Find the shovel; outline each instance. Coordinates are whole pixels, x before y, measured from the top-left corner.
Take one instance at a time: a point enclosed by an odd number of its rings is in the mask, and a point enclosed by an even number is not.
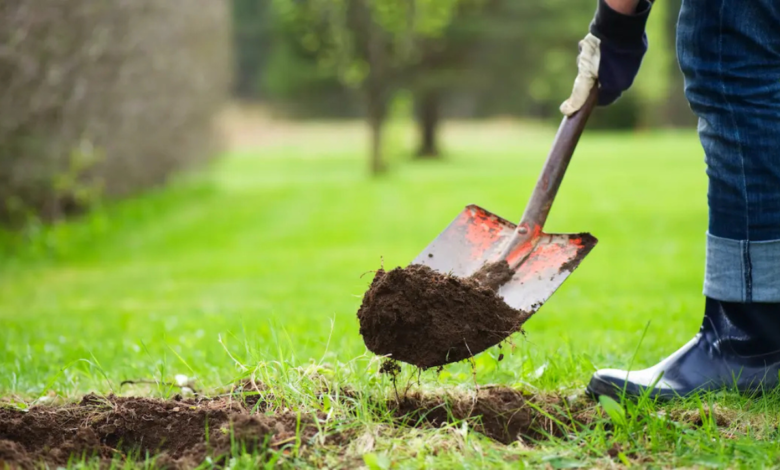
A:
[[[531,314],[537,311],[579,265],[583,259],[596,245],[597,239],[588,233],[566,234],[550,234],[543,232],[544,225],[573,153],[597,100],[597,87],[595,85],[583,107],[573,115],[564,118],[559,128],[552,147],[521,220],[517,225],[476,205],[469,205],[451,222],[447,228],[414,259],[413,263],[425,265],[436,271],[460,277],[469,277],[488,264],[505,260],[514,273],[511,278],[498,287],[497,294],[511,307]]]

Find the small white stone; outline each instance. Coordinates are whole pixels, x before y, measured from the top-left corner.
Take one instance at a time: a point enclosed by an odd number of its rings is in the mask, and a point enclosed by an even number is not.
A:
[[[175,380],[178,386],[182,387],[187,386],[190,382],[190,378],[183,374],[178,374],[175,376]]]

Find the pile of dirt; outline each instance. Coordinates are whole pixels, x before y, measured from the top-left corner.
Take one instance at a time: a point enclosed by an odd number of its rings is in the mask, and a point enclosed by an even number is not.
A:
[[[179,469],[200,467],[209,457],[213,466],[225,466],[235,450],[262,455],[264,450],[296,447],[303,453],[317,445],[333,446],[343,450],[354,435],[350,429],[320,435],[324,417],[287,411],[275,413],[256,395],[233,394],[217,398],[159,400],[150,398],[86,395],[80,402],[61,406],[34,406],[25,411],[9,407],[0,407],[0,468],[33,468],[66,466],[70,462],[96,458],[105,467],[130,458],[141,459],[154,456],[156,467]],[[501,443],[508,444],[519,439],[542,440],[554,436],[561,436],[589,422],[594,414],[584,407],[562,406],[561,399],[529,395],[506,387],[483,387],[475,394],[438,394],[408,393],[399,398],[384,399],[344,389],[340,395],[344,403],[366,403],[376,411],[378,419],[384,419],[389,411],[396,425],[415,427],[439,427],[463,420],[470,421],[473,429]]]
[[[78,458],[97,458],[106,464],[116,457],[122,460],[128,455],[145,456],[157,456],[156,466],[170,468],[195,468],[209,456],[217,464],[231,454],[231,445],[260,453],[265,449],[276,449],[295,443],[299,416],[294,411],[269,416],[255,413],[263,407],[250,406],[234,397],[217,399],[161,400],[147,398],[87,395],[79,403],[60,407],[36,406],[24,411],[13,408],[0,408],[0,468],[39,468],[42,463],[51,466],[65,466],[73,455]],[[301,444],[306,447],[319,431],[313,417],[300,416]]]
[[[377,271],[357,313],[360,324],[360,332],[368,349],[374,353],[426,369],[464,360],[500,343],[520,329],[531,314],[509,307],[497,293],[497,288],[511,278],[512,272],[506,262],[488,265],[469,278],[461,278],[437,272],[426,266],[413,264],[405,268],[397,268],[387,272],[382,269]]]
[[[407,425],[418,426],[423,422],[438,427],[444,426],[456,420],[470,420],[476,431],[504,444],[509,444],[521,438],[534,441],[563,436],[575,430],[583,428],[591,419],[591,415],[583,406],[580,410],[569,407],[567,413],[561,399],[547,398],[525,394],[520,391],[505,387],[484,387],[472,396],[453,396],[425,395],[418,393],[406,395],[388,405],[400,422]]]

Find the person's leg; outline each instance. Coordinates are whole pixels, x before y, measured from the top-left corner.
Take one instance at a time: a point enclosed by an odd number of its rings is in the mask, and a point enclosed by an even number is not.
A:
[[[649,388],[651,395],[664,396],[685,395],[694,391],[733,385],[742,390],[777,386],[780,367],[780,3],[776,0],[684,0],[678,24],[677,49],[680,66],[685,76],[686,94],[692,109],[699,116],[699,133],[707,163],[709,216],[704,291],[706,298],[705,317],[699,334],[674,354],[654,367],[640,371],[601,370],[595,373],[588,388],[594,394],[614,394],[616,388],[633,395]]]
[[[739,302],[780,302],[780,4],[775,0],[686,0],[680,19],[678,53],[681,66],[686,78],[686,94],[693,110],[700,118],[700,138],[705,151],[709,184],[709,223],[704,294],[722,301]]]

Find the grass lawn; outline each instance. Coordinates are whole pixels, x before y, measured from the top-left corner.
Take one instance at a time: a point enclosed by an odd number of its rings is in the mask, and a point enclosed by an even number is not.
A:
[[[476,203],[513,221],[520,217],[551,142],[555,130],[500,123],[451,125],[446,131],[446,161],[409,162],[395,156],[389,173],[375,180],[365,175],[365,136],[357,125],[322,123],[266,130],[262,146],[233,150],[202,173],[71,222],[31,233],[29,242],[13,255],[5,253],[0,272],[0,394],[10,407],[75,399],[88,392],[171,397],[179,390],[163,384],[179,373],[195,379],[196,390],[209,394],[252,376],[273,391],[274,405],[306,413],[324,409],[313,391],[324,381],[332,392],[346,386],[364,397],[391,397],[395,393],[388,377],[378,373],[379,361],[363,346],[355,314],[375,268],[405,265],[467,204]],[[695,133],[606,134],[585,132],[546,226],[552,232],[590,231],[600,243],[564,285],[526,325],[526,336],[516,334],[501,363],[497,347],[477,356],[474,371],[468,363],[451,364],[440,373],[425,372],[411,390],[468,395],[479,385],[499,384],[546,396],[577,396],[596,367],[647,367],[679,347],[697,331],[703,309],[702,284],[706,222],[706,179],[702,153]],[[780,454],[776,446],[779,403],[774,397],[747,401],[720,395],[680,404],[630,406],[625,410],[591,404],[592,426],[560,437],[505,445],[486,438],[461,421],[442,428],[397,426],[358,403],[358,413],[335,401],[326,406],[325,432],[348,432],[354,437],[341,445],[268,451],[278,463],[293,466],[365,466],[369,468],[538,467],[562,468],[636,465],[757,467],[776,465]],[[399,380],[404,386],[418,375],[406,366]],[[119,385],[128,379],[158,381],[158,385]],[[234,461],[237,466],[254,464],[249,455]]]

